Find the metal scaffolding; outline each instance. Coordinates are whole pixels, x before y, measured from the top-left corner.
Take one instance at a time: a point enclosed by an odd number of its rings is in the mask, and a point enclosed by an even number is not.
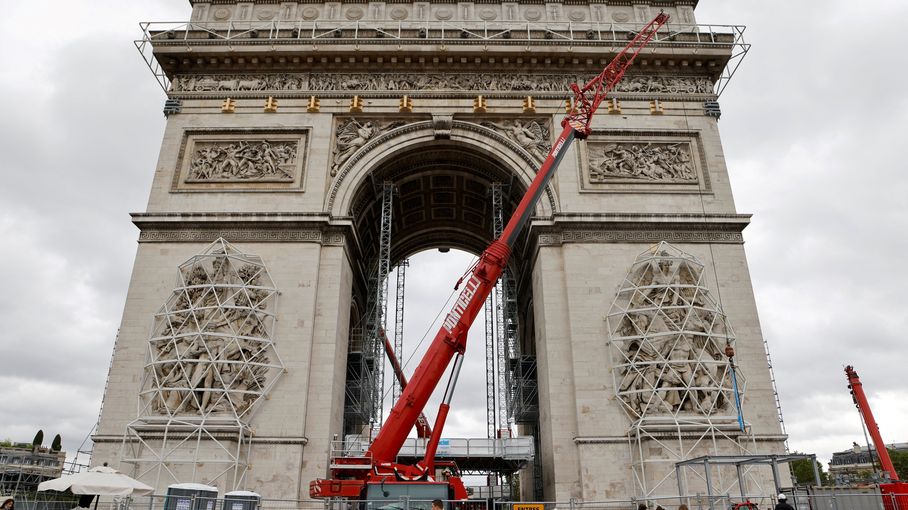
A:
[[[507,373],[508,361],[506,357],[509,343],[508,330],[510,323],[507,306],[507,289],[510,278],[510,271],[505,267],[495,288],[494,295],[495,304],[496,346],[495,364],[497,365],[497,374],[492,375],[497,379],[496,385],[497,389],[496,399],[498,403],[498,429],[509,429],[512,405],[509,400],[510,392],[509,379]],[[492,183],[492,192],[493,237],[498,239],[503,231],[505,219],[504,206],[505,187],[500,183]]]
[[[133,42],[165,92],[170,91],[170,78],[155,54],[156,48],[210,46],[212,42],[229,45],[257,44],[267,43],[272,47],[305,44],[336,45],[356,43],[375,44],[383,41],[390,45],[458,44],[497,45],[570,45],[595,46],[608,49],[621,48],[634,35],[645,27],[645,23],[620,23],[557,21],[532,22],[467,20],[437,21],[366,20],[360,21],[332,20],[304,21],[237,21],[209,22],[141,22],[142,38]],[[729,51],[731,55],[713,86],[713,95],[720,95],[751,47],[744,39],[745,27],[728,25],[691,25],[671,23],[656,34],[651,44],[652,48],[697,47]],[[553,94],[560,98],[561,91]],[[549,94],[536,92],[544,97]]]
[[[494,438],[497,430],[496,382],[495,351],[496,351],[495,318],[493,295],[489,294],[484,307],[485,327],[485,352],[486,384],[487,438]]]
[[[155,477],[155,486],[161,486],[163,476],[167,483],[224,480],[226,486],[234,489],[243,487],[252,433],[250,423],[253,415],[285,370],[273,341],[277,291],[260,257],[243,253],[223,239],[219,239],[179,267],[177,284],[171,296],[155,315],[148,344],[137,418],[127,426],[119,461],[133,466],[133,475],[142,478]],[[205,474],[199,473],[199,466],[205,466]]]
[[[688,480],[676,480],[675,463],[706,455],[749,455],[755,453],[755,442],[748,423],[744,419],[740,402],[747,383],[733,363],[735,337],[723,311],[706,286],[703,263],[663,241],[638,257],[621,285],[607,318],[612,372],[616,394],[630,421],[628,437],[638,495],[645,498],[673,493],[677,484],[692,487]],[[729,473],[718,469],[712,482],[725,491],[739,482],[739,476],[749,476],[749,471]],[[752,485],[763,490],[759,478],[750,476]]]
[[[394,353],[399,361],[402,358],[404,333],[404,314],[405,292],[406,269],[409,265],[409,260],[404,258],[397,266],[395,314]],[[393,387],[392,406],[396,403],[400,396],[402,389],[396,376],[392,381]]]
[[[382,195],[378,253],[368,277],[365,310],[362,320],[363,325],[351,328],[347,360],[347,369],[345,389],[345,433],[361,433],[361,426],[368,425],[372,427],[381,423],[383,414],[385,350],[382,331],[386,331],[388,291],[389,285],[393,195],[395,190],[393,183],[386,181],[375,190]],[[402,291],[399,287],[398,310],[403,307]]]

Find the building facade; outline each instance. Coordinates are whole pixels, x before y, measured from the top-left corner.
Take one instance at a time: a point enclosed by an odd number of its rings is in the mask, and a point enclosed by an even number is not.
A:
[[[524,499],[597,500],[703,493],[702,474],[674,469],[674,462],[704,455],[782,452],[785,442],[741,238],[750,217],[735,210],[718,131],[718,96],[745,50],[740,27],[696,26],[694,0],[535,2],[302,2],[193,0],[189,23],[147,25],[138,46],[167,94],[167,125],[146,211],[132,215],[139,232],[138,249],[94,450],[93,463],[108,461],[162,490],[170,483],[191,481],[256,491],[270,498],[307,499],[309,480],[326,476],[332,439],[363,430],[374,418],[381,353],[373,336],[384,299],[378,290],[389,268],[421,249],[454,247],[479,254],[526,189],[571,107],[569,84],[590,80],[661,9],[672,17],[600,110],[590,137],[571,146],[513,255],[500,303],[509,308],[503,396],[506,427],[536,439],[538,462],[523,474]],[[746,471],[747,491],[771,495],[765,473]],[[714,469],[713,484],[737,487],[737,474]]]
[[[832,457],[829,463],[829,470],[830,478],[838,485],[850,485],[866,483],[879,483],[881,470],[879,459],[874,448],[860,445],[854,443],[851,449],[833,453]],[[908,443],[893,443],[887,446],[889,450],[899,452],[908,452]]]
[[[66,457],[66,453],[62,451],[54,451],[50,449],[26,443],[14,443],[7,446],[0,446],[0,495],[5,496],[34,493],[41,482],[60,477],[62,474]]]

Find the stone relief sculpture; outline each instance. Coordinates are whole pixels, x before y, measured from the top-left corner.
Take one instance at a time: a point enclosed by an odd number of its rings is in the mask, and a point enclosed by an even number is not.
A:
[[[405,124],[401,121],[397,121],[382,123],[375,121],[358,122],[354,117],[340,123],[336,130],[331,172],[331,176],[335,176],[338,171],[349,158],[369,141],[380,134]]]
[[[189,166],[186,182],[222,182],[255,180],[260,181],[293,181],[298,149],[298,142],[257,140],[253,141],[242,140],[235,142],[197,142]]]
[[[242,419],[271,388],[283,370],[283,365],[275,350],[272,339],[275,302],[277,293],[260,258],[242,253],[220,238],[203,252],[180,266],[178,282],[170,298],[156,315],[145,370],[145,379],[140,397],[145,406],[145,414],[158,414],[172,416],[197,416],[222,415]]]
[[[283,90],[306,90],[308,82],[307,74],[260,74],[258,75],[188,75],[176,76],[171,82],[171,92],[238,91]]]
[[[685,141],[677,143],[657,143],[637,144],[633,143],[589,144],[589,177],[591,183],[602,183],[617,179],[631,179],[649,181],[674,182],[697,182],[697,176],[691,156],[691,145]]]
[[[729,362],[724,353],[726,346],[734,345],[734,337],[721,308],[712,297],[703,280],[703,265],[693,257],[663,241],[638,258],[623,282],[607,318],[616,392],[632,420],[654,415],[689,415],[712,416],[723,414],[735,414],[733,389]],[[744,379],[738,374],[739,389]]]
[[[494,91],[567,92],[571,83],[585,83],[591,76],[564,74],[523,74],[489,73],[464,74],[454,73],[312,73],[308,74],[242,75],[183,75],[173,78],[170,92],[255,91],[416,91],[422,90],[431,91],[453,90],[458,91]],[[638,76],[626,76],[615,92],[649,94],[711,94],[713,85],[709,78],[700,76]]]
[[[532,121],[510,120],[495,123],[497,122],[485,121],[480,124],[504,135],[515,142],[537,159],[544,160],[551,148],[548,129],[540,121]]]

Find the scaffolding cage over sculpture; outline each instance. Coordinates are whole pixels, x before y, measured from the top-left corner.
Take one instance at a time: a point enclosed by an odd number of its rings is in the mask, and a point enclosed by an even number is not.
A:
[[[176,285],[171,295],[155,315],[148,344],[136,419],[127,426],[120,462],[133,465],[134,477],[154,476],[159,487],[163,477],[170,482],[203,481],[208,484],[223,481],[230,490],[243,488],[253,433],[251,422],[257,408],[268,395],[284,371],[284,365],[275,348],[274,331],[278,292],[261,258],[243,253],[221,238],[179,267]],[[197,469],[205,465],[204,479]]]
[[[706,455],[738,455],[755,453],[755,442],[748,423],[744,421],[739,402],[746,388],[746,380],[734,365],[734,333],[720,305],[706,286],[704,265],[694,257],[663,241],[638,257],[620,286],[607,317],[611,366],[616,395],[630,421],[627,433],[632,461],[632,469],[638,495],[642,498],[674,494],[680,485],[695,491],[706,482],[703,473],[688,469],[678,470],[684,480],[679,486],[674,463]],[[718,467],[710,482],[720,489],[730,490],[738,486],[739,476],[747,478],[744,485],[763,493],[763,482],[748,469],[740,471]]]

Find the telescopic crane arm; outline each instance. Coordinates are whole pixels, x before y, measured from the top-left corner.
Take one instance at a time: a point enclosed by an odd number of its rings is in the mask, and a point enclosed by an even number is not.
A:
[[[528,221],[548,183],[574,139],[585,139],[590,133],[593,116],[606,95],[616,86],[642,49],[654,38],[657,32],[670,18],[666,13],[660,13],[627,44],[600,74],[584,85],[572,84],[573,109],[561,122],[563,129],[501,234],[482,254],[470,273],[459,296],[415,371],[366,454],[373,467],[361,478],[362,482],[385,480],[392,475],[398,480],[426,480],[430,475],[434,453],[442,429],[462,356],[465,351],[467,333],[506,265],[519,234]],[[426,449],[426,458],[415,466],[397,464],[395,460],[409,432],[417,422],[430,396],[439,383],[449,363],[455,358],[455,369]],[[317,480],[310,483],[310,496],[315,497],[345,496],[354,491],[355,481]],[[452,487],[460,486],[460,497],[465,497],[462,483],[458,479],[449,481]]]
[[[376,462],[392,462],[453,357],[464,353],[466,334],[506,265],[518,235],[526,223],[571,142],[576,138],[584,139],[589,135],[593,116],[606,94],[615,87],[637,55],[668,19],[668,15],[660,13],[623,49],[599,75],[582,87],[572,84],[575,110],[562,121],[563,130],[501,234],[485,251],[469,276],[460,295],[431,344],[429,349],[373,443],[370,452]]]
[[[898,475],[892,462],[885,444],[880,433],[878,425],[874,418],[859,377],[853,366],[847,365],[845,369],[853,399],[860,412],[864,422],[873,440],[877,454],[883,470],[888,473],[891,481],[899,481]]]

